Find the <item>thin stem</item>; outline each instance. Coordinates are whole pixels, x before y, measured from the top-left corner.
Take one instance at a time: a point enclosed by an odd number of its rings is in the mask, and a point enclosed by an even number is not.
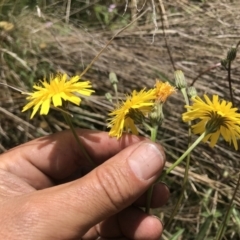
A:
[[[147,192],[147,202],[146,206],[145,213],[149,214],[150,212],[150,208],[152,196],[152,194],[154,186],[155,183],[151,185]],[[150,129],[151,131],[151,140],[154,142],[156,142],[156,139],[158,127],[157,125],[155,126]]]
[[[67,4],[66,13],[65,21],[68,25],[69,21],[71,7],[71,0],[67,0]]]
[[[181,91],[185,101],[186,105],[189,105],[189,100],[187,94],[186,88],[181,88]]]
[[[154,126],[153,128],[152,126],[151,133],[151,141],[156,142],[157,133],[158,129],[158,126]]]
[[[231,101],[233,105],[233,108],[235,106],[234,102],[233,93],[232,87],[231,72],[231,61],[229,61],[228,64],[228,70],[227,68],[228,74],[228,78],[229,88]]]
[[[65,120],[69,126],[75,138],[80,149],[83,153],[87,160],[88,160],[92,167],[96,167],[96,165],[92,160],[86,151],[83,145],[80,140],[79,136],[77,135],[76,131],[68,114],[66,114],[63,112],[62,111],[63,117],[64,115]]]
[[[166,170],[166,174],[169,174],[175,167],[179,165],[186,156],[201,142],[206,135],[206,132],[204,132],[203,134],[202,132],[202,136],[201,134],[198,139],[193,143],[181,157]]]
[[[198,145],[207,134],[207,132],[205,132],[201,134],[196,140],[183,154],[183,155],[168,168],[165,173],[160,176],[157,181],[158,183],[161,180],[168,174],[177,166],[181,163],[188,154]]]
[[[179,159],[166,170],[166,174],[169,174],[175,167],[179,165],[190,152],[201,142],[206,135],[206,132],[205,132],[201,134],[197,140],[196,138],[196,140]]]
[[[107,43],[99,52],[90,63],[84,70],[80,75],[80,78],[90,69],[93,64],[99,57],[102,53],[112,42],[115,38],[116,37],[125,30],[129,27],[140,18],[148,11],[150,10],[149,8],[147,9],[141,14],[130,23],[116,33]]]
[[[151,132],[151,140],[152,138],[152,128],[149,124],[144,121],[142,122],[143,126],[147,129],[146,130]]]
[[[170,47],[168,43],[167,35],[165,30],[164,15],[165,14],[164,7],[161,0],[159,0],[160,16],[161,21],[162,25],[162,29],[165,43],[167,50],[170,60],[171,63],[174,70],[176,70],[176,68],[174,62],[173,57],[171,53]]]
[[[119,104],[119,100],[118,91],[116,88],[115,92],[115,96],[117,103],[118,104]]]
[[[204,74],[222,65],[220,64],[222,63],[218,63],[214,65],[209,67],[203,71],[199,73],[199,75],[193,79],[192,84],[191,82],[190,86],[193,86],[198,79]]]
[[[181,204],[183,200],[184,196],[184,192],[186,188],[188,181],[188,175],[190,164],[191,154],[190,152],[187,156],[185,172],[184,173],[184,177],[181,192],[176,204],[170,216],[170,217],[163,228],[167,229],[171,222],[174,217],[178,211]],[[191,122],[190,120],[188,123],[188,149],[190,148],[192,140]],[[189,105],[189,97],[188,99],[186,88],[182,88],[181,91],[185,101],[186,105]]]
[[[221,240],[222,238],[226,227],[227,221],[229,217],[233,204],[233,202],[236,196],[238,188],[239,188],[240,184],[240,175],[239,173],[238,180],[236,187],[235,187],[233,195],[230,203],[226,214],[225,214],[223,222],[222,222],[220,231],[218,232],[216,240]],[[231,61],[229,61],[228,66],[228,76],[229,88],[231,100],[234,108],[234,102],[232,90],[231,79]],[[237,49],[239,47],[240,41],[239,41],[236,46]]]
[[[17,88],[2,82],[0,82],[0,85],[3,85],[14,90],[23,94],[29,94],[27,93],[26,93]]]
[[[152,184],[148,190],[147,193],[147,203],[145,211],[145,213],[149,214],[150,212],[150,207],[151,203],[152,195],[154,184]]]
[[[225,228],[226,228],[227,220],[229,217],[229,215],[231,211],[233,204],[233,202],[236,196],[238,188],[239,188],[240,184],[240,175],[239,173],[238,180],[237,184],[234,190],[234,192],[230,203],[226,214],[225,213],[224,219],[221,225],[221,229],[219,233],[218,232],[216,240],[221,240],[223,236]]]

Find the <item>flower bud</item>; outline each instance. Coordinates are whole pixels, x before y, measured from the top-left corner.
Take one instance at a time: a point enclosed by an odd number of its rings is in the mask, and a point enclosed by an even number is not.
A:
[[[226,69],[227,69],[227,66],[229,61],[226,59],[222,59],[221,61],[221,65]]]
[[[112,96],[108,91],[105,95],[105,97],[108,101],[112,103]]]
[[[151,121],[152,125],[161,125],[162,121],[163,123],[164,115],[162,109],[163,103],[159,102],[154,105],[152,110],[150,114],[149,115],[150,123]]]
[[[115,92],[117,92],[117,88],[118,80],[116,74],[114,72],[110,72],[109,75],[109,79],[111,83],[113,86]]]
[[[228,51],[227,56],[227,60],[230,61],[234,61],[236,57],[237,52],[237,48],[233,47]]]
[[[187,83],[185,79],[185,77],[182,71],[180,70],[178,70],[174,72],[175,82],[175,84],[178,89],[186,88],[187,87]]]
[[[194,98],[198,95],[195,87],[192,86],[188,88],[188,95],[190,98]]]

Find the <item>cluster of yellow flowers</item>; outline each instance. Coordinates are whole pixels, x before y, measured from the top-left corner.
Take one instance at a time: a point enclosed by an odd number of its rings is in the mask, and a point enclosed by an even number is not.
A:
[[[184,122],[192,121],[199,119],[201,120],[192,126],[194,134],[198,134],[207,133],[203,141],[210,140],[210,146],[214,147],[221,135],[227,142],[232,143],[237,150],[238,148],[237,140],[240,138],[240,115],[237,108],[233,108],[231,102],[227,102],[224,100],[219,100],[218,95],[214,95],[212,101],[211,101],[207,95],[204,95],[205,102],[198,96],[192,98],[193,104],[190,106],[186,106],[187,110],[182,116]],[[68,101],[74,104],[79,105],[81,101],[81,95],[86,96],[90,96],[94,91],[90,82],[88,81],[81,81],[79,76],[68,78],[67,74],[58,73],[56,76],[51,76],[48,82],[45,78],[40,85],[33,85],[34,92],[30,93],[22,93],[28,95],[27,100],[30,102],[24,107],[22,111],[25,111],[33,107],[32,118],[40,108],[40,114],[48,114],[51,104],[55,107],[62,107],[64,102]],[[131,114],[131,110],[136,111],[141,113],[144,117],[151,113],[154,104],[163,104],[170,95],[177,90],[167,82],[157,81],[153,89],[148,90],[144,89],[138,92],[134,90],[129,96],[126,96],[126,100],[119,103],[113,111],[109,115],[110,117],[108,126],[110,129],[109,134],[110,136],[120,138],[122,135],[123,131],[129,132],[130,131],[134,134],[138,134],[137,128],[135,125],[135,120]]]
[[[155,88],[148,90],[148,91],[144,89],[139,92],[137,92],[134,90],[130,96],[127,96],[126,100],[123,102],[114,110],[109,114],[111,118],[109,120],[110,122],[108,126],[111,128],[109,135],[115,137],[120,138],[124,129],[127,133],[129,128],[133,134],[139,134],[132,118],[129,114],[131,109],[140,111],[144,116],[150,113],[155,102],[165,102],[168,96],[175,92],[175,88],[168,83],[169,82],[164,83],[157,80],[156,85],[155,83]]]

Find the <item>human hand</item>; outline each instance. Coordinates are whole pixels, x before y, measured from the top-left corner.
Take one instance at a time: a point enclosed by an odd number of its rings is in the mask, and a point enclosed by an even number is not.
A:
[[[98,167],[90,171],[88,162],[81,153],[70,131],[65,131],[31,141],[6,152],[0,156],[0,239],[32,239],[36,240],[91,239],[159,239],[163,228],[161,222],[156,218],[146,214],[137,207],[145,205],[146,191],[157,178],[163,169],[165,159],[162,147],[143,138],[132,135],[125,135],[119,140],[109,137],[107,133],[88,130],[77,130],[84,147]],[[151,207],[159,207],[166,203],[170,192],[164,184],[157,184],[154,188]]]

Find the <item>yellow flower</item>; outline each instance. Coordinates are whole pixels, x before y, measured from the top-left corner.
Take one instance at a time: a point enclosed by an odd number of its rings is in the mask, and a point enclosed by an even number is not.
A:
[[[6,21],[0,21],[0,28],[1,28],[7,32],[11,31],[14,27],[15,26],[11,23]]]
[[[36,91],[29,93],[22,93],[29,95],[26,99],[30,102],[26,105],[25,105],[22,111],[23,112],[33,107],[33,111],[31,115],[32,119],[35,114],[41,106],[40,115],[47,115],[49,111],[51,103],[52,102],[55,107],[63,106],[61,105],[63,104],[62,100],[71,102],[77,105],[79,105],[82,99],[74,93],[78,93],[82,95],[89,96],[95,91],[91,89],[91,83],[88,81],[79,82],[80,78],[79,76],[75,76],[69,79],[68,78],[67,74],[58,73],[56,76],[51,75],[49,83],[44,79],[41,83],[42,86],[38,85],[34,85],[33,87]]]
[[[175,87],[171,86],[168,82],[164,82],[157,80],[156,81],[155,87],[156,91],[156,100],[160,102],[164,103],[168,97],[169,96],[173,93],[177,92],[176,91]]]
[[[123,130],[129,131],[128,130],[130,129],[132,133],[137,135],[138,133],[137,129],[134,123],[134,121],[129,115],[129,111],[132,109],[141,111],[144,115],[151,111],[152,106],[153,106],[156,95],[155,89],[152,89],[148,91],[144,91],[146,90],[144,89],[139,92],[138,92],[134,90],[131,95],[127,97],[126,101],[121,103],[118,107],[109,114],[110,117],[111,115],[110,122],[108,126],[109,127],[111,127],[109,134],[110,136],[120,138],[122,135]]]
[[[192,98],[193,102],[193,106],[186,106],[189,112],[185,112],[182,117],[184,122],[191,121],[197,119],[201,119],[198,123],[192,126],[194,134],[200,134],[206,131],[208,134],[203,140],[205,143],[209,138],[210,142],[210,146],[213,147],[216,145],[218,138],[219,140],[220,134],[230,145],[233,141],[233,144],[236,150],[238,149],[237,139],[240,139],[240,114],[237,112],[238,108],[232,108],[232,103],[224,100],[219,100],[218,95],[213,95],[212,102],[207,95],[204,95],[205,101],[204,101],[199,97]]]

